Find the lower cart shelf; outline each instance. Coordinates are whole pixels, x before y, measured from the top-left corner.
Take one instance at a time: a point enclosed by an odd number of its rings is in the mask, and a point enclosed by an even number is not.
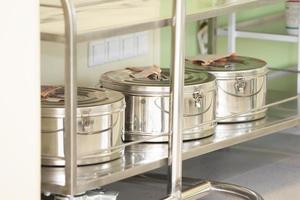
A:
[[[187,159],[191,158],[247,141],[280,131],[295,126],[300,125],[300,98],[268,108],[267,115],[264,119],[252,122],[233,124],[219,124],[216,129],[216,133],[212,136],[201,140],[190,141],[183,144],[183,159]],[[143,143],[130,146],[125,149],[124,157],[115,161],[103,164],[82,167],[78,167],[78,176],[77,193],[81,193],[93,189],[130,177],[167,165],[168,149],[168,145],[163,143],[147,144]],[[42,191],[58,194],[65,194],[64,185],[65,175],[64,168],[52,167],[42,167]],[[290,97],[286,92],[270,90],[268,92],[268,103],[272,103]]]

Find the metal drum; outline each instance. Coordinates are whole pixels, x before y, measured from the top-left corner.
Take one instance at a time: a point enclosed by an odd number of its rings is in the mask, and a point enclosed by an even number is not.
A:
[[[77,126],[77,155],[78,165],[86,165],[107,162],[119,158],[123,152],[123,148],[107,149],[109,148],[118,146],[122,144],[121,136],[124,130],[124,117],[125,103],[124,96],[118,92],[104,89],[84,88],[79,86],[78,91]],[[65,162],[64,157],[64,118],[65,114],[64,101],[54,101],[50,98],[42,100],[42,164],[49,166],[64,166]],[[57,90],[55,95],[58,96],[64,97],[64,89],[62,88]]]
[[[222,120],[223,123],[241,122],[257,120],[265,117],[267,109],[259,109],[266,104],[266,94],[267,70],[265,61],[249,57],[235,56],[227,59],[226,63],[223,61],[219,63],[216,62],[208,66],[201,66],[196,64],[192,64],[189,60],[186,65],[187,71],[198,72],[207,71],[215,75],[217,79],[218,90],[217,101],[217,118],[224,117],[240,113],[245,113],[256,108],[256,111]]]
[[[169,125],[169,96],[170,92],[169,69],[163,69],[159,79],[143,78],[135,78],[135,72],[130,70],[125,69],[108,72],[102,75],[100,83],[103,87],[119,91],[125,95],[126,101],[126,107],[125,116],[126,116],[124,141],[132,141],[148,139],[154,136],[161,135],[165,136],[148,141],[151,142],[164,142],[168,141]],[[184,99],[184,123],[183,140],[189,140],[198,139],[212,135],[214,133],[215,123],[213,122],[202,125],[201,124],[215,119],[215,110],[216,84],[214,75],[207,73],[198,73],[188,72],[185,76]]]

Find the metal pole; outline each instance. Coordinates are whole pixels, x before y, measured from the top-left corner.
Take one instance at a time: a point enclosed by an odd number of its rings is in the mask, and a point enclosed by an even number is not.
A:
[[[297,69],[299,72],[300,68],[300,11],[299,9],[298,24],[298,54]],[[297,79],[297,92],[299,95],[300,91],[300,75],[298,72]]]
[[[177,199],[181,199],[182,181],[182,141],[183,119],[183,114],[184,110],[183,107],[184,73],[185,43],[184,45],[185,37],[185,0],[173,0],[173,12],[172,37],[172,60],[171,75],[170,79],[171,83],[170,92],[170,114],[169,118],[170,124],[169,131],[170,129],[169,150],[169,162],[170,166],[169,175],[169,185],[170,197]]]
[[[64,145],[65,167],[65,185],[67,193],[72,197],[76,195],[77,177],[77,147],[76,149],[77,141],[77,123],[76,119],[77,113],[76,114],[77,104],[77,43],[76,16],[75,18],[76,13],[74,5],[72,0],[61,0],[62,5],[64,13],[65,23],[65,110],[64,133]]]
[[[235,13],[231,13],[228,17],[228,53],[231,53],[236,52],[236,15]]]
[[[210,18],[208,21],[208,54],[216,54],[217,52],[217,19],[215,16],[214,18]]]

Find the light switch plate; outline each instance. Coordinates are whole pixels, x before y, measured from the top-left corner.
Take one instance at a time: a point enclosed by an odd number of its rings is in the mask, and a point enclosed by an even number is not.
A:
[[[120,39],[117,37],[113,37],[115,38],[111,38],[107,40],[106,39],[108,50],[108,61],[116,61],[120,59]]]
[[[150,33],[146,32],[141,32],[136,34],[137,36],[137,40],[138,46],[137,44],[138,51],[137,55],[139,55],[139,56],[148,54],[149,50],[149,41],[148,34]]]
[[[107,43],[104,41],[96,41],[98,42],[94,42],[90,43],[89,48],[89,67],[90,67],[106,63],[108,59],[107,47]]]
[[[126,35],[115,37],[108,38],[104,40],[96,41],[89,43],[89,67],[91,67],[103,64],[110,62],[118,61],[148,54],[149,50],[149,32],[140,32],[138,33],[128,34]]]
[[[137,56],[137,39],[134,34],[129,34],[131,35],[122,36],[120,40],[122,41],[122,45],[121,49],[122,55],[122,59],[132,58],[133,57]]]

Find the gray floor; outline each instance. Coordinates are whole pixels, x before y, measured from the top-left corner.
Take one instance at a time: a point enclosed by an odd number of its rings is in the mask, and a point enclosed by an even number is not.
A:
[[[249,142],[201,156],[184,162],[183,171],[183,176],[188,177],[206,179],[232,183],[248,187],[258,192],[267,200],[296,200],[300,199],[300,134],[299,136],[300,128],[294,128],[288,130]],[[135,178],[110,185],[106,189],[120,191],[120,200],[147,200],[160,199],[165,196],[167,185],[153,182],[140,182]],[[239,199],[218,194],[214,194],[203,198],[206,200]],[[154,173],[165,173],[167,169],[159,169]]]

